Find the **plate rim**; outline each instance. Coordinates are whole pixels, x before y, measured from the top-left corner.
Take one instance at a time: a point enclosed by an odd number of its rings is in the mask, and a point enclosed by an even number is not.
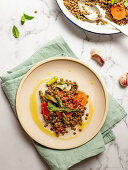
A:
[[[62,56],[59,56],[61,57],[52,57],[48,59],[42,61],[36,64],[25,74],[21,81],[17,91],[16,98],[16,110],[18,119],[21,125],[24,130],[29,136],[30,137],[35,141],[43,146],[54,149],[60,150],[71,149],[76,148],[86,143],[96,136],[102,127],[106,119],[108,111],[108,94],[105,86],[102,80],[96,72],[89,66],[83,62],[78,59],[73,58],[65,56],[66,57]],[[37,68],[41,65],[42,65],[51,61],[55,61],[57,60],[64,60],[73,61],[82,65],[90,70],[97,78],[101,84],[102,86],[105,97],[105,109],[103,118],[101,122],[93,134],[89,135],[88,140],[83,142],[83,140],[79,145],[75,146],[77,145],[70,147],[53,147],[46,144],[43,144],[43,142],[41,142],[37,139],[31,134],[29,132],[24,126],[20,118],[20,114],[18,113],[20,113],[19,109],[18,105],[19,107],[19,99],[21,90],[24,83],[27,77]]]
[[[58,6],[66,18],[76,26],[88,32],[101,35],[114,35],[122,33],[120,31],[116,29],[116,32],[110,33],[108,33],[96,32],[89,30],[88,30],[84,28],[75,22],[70,19],[61,7],[59,1],[60,0],[56,0],[56,2]]]

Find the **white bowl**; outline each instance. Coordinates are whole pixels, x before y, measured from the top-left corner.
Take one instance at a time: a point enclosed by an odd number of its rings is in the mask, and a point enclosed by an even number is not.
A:
[[[92,22],[86,21],[84,22],[78,19],[72,15],[64,5],[63,2],[63,0],[56,0],[60,8],[65,15],[72,23],[81,28],[87,31],[98,34],[104,34],[108,35],[120,33],[120,31],[119,31],[113,27],[109,24],[105,25],[96,25],[96,22]],[[122,27],[125,27],[127,30],[128,28],[128,24],[124,26]]]

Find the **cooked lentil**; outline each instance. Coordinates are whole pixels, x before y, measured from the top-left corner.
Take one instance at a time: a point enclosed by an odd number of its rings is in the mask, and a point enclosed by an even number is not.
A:
[[[84,113],[86,109],[85,105],[87,104],[87,100],[89,96],[87,95],[83,92],[78,90],[78,86],[76,82],[74,82],[66,80],[66,82],[62,77],[61,79],[53,83],[49,86],[49,83],[47,89],[44,93],[44,95],[42,91],[39,91],[40,98],[42,106],[42,112],[44,119],[46,123],[43,127],[47,127],[50,123],[51,127],[50,130],[55,132],[56,134],[56,136],[63,135],[66,133],[68,133],[68,130],[65,128],[69,127],[72,129],[70,130],[76,131],[76,125],[82,125],[83,119],[82,121],[82,117],[85,115]],[[64,89],[61,88],[65,86],[68,90]],[[86,99],[86,103],[81,103],[83,102],[83,98],[85,102],[85,98]],[[79,98],[78,100],[78,95],[80,95]],[[76,132],[72,133],[75,134],[76,134]]]
[[[106,11],[105,13],[105,17],[111,21],[112,21],[117,24],[119,25],[123,25],[127,24],[126,18],[120,20],[114,19],[111,13],[111,9],[112,3],[111,5],[111,0],[85,0],[85,5],[89,5],[90,3],[90,7],[91,6],[98,4],[100,7]],[[83,21],[84,21],[88,20],[86,18],[79,9],[78,6],[78,1],[80,0],[63,0],[63,3],[68,10],[72,13],[72,15]],[[107,23],[107,22],[101,19],[99,19],[96,21],[96,25],[102,24],[100,25],[106,25]],[[114,4],[114,6],[120,5],[124,3],[127,0],[122,0],[119,2]],[[84,9],[84,5],[83,8],[84,12],[82,12],[86,15],[89,15],[90,13],[85,10]],[[100,15],[99,17],[101,17]]]

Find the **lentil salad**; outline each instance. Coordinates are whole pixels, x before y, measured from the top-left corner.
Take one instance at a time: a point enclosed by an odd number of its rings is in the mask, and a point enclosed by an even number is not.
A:
[[[96,5],[98,4],[101,8],[105,10],[105,17],[110,20],[119,25],[123,25],[127,24],[128,20],[128,0],[85,0],[85,5],[92,5],[90,6]],[[86,21],[87,20],[85,16],[83,14],[79,9],[78,6],[78,2],[81,0],[63,0],[63,3],[65,6],[72,14],[74,16],[82,21]],[[101,19],[100,20],[100,15],[99,18],[96,22],[96,23],[98,26],[100,22],[101,25],[103,25],[107,24],[107,22]],[[89,15],[88,11],[85,11],[86,15]],[[83,9],[84,11],[84,8]]]
[[[58,81],[58,77],[55,76],[47,82],[47,90],[43,93],[40,89],[39,94],[41,102],[41,112],[45,121],[45,123],[44,127],[46,127],[49,125],[51,126],[50,130],[54,132],[55,132],[57,137],[61,135],[63,135],[68,132],[67,128],[70,127],[73,131],[73,135],[76,135],[76,125],[82,125],[83,119],[81,118],[85,115],[86,105],[88,102],[88,97],[89,97],[85,92],[81,91],[78,90],[78,84],[75,82],[70,81],[72,80],[65,80],[61,77]],[[90,114],[86,113],[85,120],[87,120],[89,115]],[[83,129],[79,128],[79,132],[83,131],[81,130]]]

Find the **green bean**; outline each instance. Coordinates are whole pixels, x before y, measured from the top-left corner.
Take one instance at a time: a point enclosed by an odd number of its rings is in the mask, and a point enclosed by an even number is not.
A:
[[[46,86],[49,86],[55,83],[58,79],[58,78],[59,77],[55,76],[49,80],[46,84],[48,85]]]
[[[58,82],[59,85],[63,85],[67,83],[65,82],[60,82],[62,81]]]
[[[75,113],[76,112],[83,112],[81,110],[75,109],[62,108],[56,107],[57,108],[53,108],[49,111],[58,112],[69,112],[67,113],[71,112]]]
[[[45,95],[46,99],[47,99],[55,103],[57,103],[57,100],[53,97],[50,95],[47,94]]]
[[[65,114],[66,113],[62,113],[64,123],[66,124],[67,122],[67,118]]]
[[[39,92],[40,99],[41,98],[43,97],[43,93],[41,89]]]
[[[58,97],[56,98],[58,102],[60,107],[63,107],[62,100],[61,101],[60,97]]]
[[[49,110],[53,110],[52,109],[57,107],[53,105],[54,104],[48,103],[47,109]]]
[[[40,98],[41,102],[45,102],[45,98],[44,98],[42,90],[40,90],[39,93]]]

